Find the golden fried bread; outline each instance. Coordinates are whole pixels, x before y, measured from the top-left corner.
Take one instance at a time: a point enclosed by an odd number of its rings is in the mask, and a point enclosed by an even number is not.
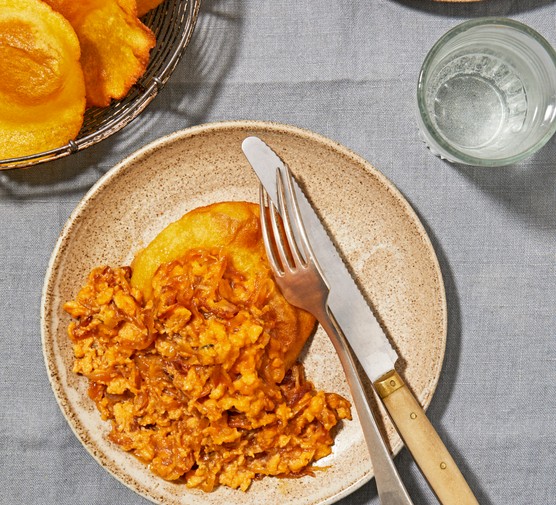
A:
[[[69,22],[43,2],[39,0],[0,0],[0,159],[29,155],[63,146],[77,135],[82,125],[85,106],[85,91],[83,75],[80,64],[80,49],[77,37]]]
[[[135,0],[45,0],[51,7],[68,19],[78,36],[82,54],[81,61],[85,77],[87,105],[101,107],[108,106],[112,99],[121,99],[126,95],[131,87],[145,71],[150,57],[150,51],[156,43],[153,33],[138,19]]]
[[[267,284],[271,293],[268,304],[276,314],[276,339],[285,353],[285,362],[275,379],[279,382],[284,373],[294,362],[315,324],[314,318],[304,311],[295,308],[286,301],[274,284],[273,276],[267,261],[259,223],[259,206],[251,203],[241,202],[223,202],[193,210],[166,228],[144,249],[137,254],[132,264],[133,275],[131,280],[133,287],[141,290],[147,300],[152,296],[152,277],[161,264],[170,262],[182,256],[185,251],[193,249],[216,250],[233,258],[234,266],[243,276],[242,283],[248,292],[252,292]]]
[[[258,205],[229,201],[193,210],[162,231],[148,246],[137,254],[131,267],[96,267],[75,299],[63,307],[74,319],[67,330],[74,346],[74,372],[89,378],[89,395],[104,418],[112,423],[110,439],[148,464],[151,471],[167,480],[181,480],[186,486],[210,491],[221,485],[247,490],[253,480],[264,476],[297,477],[314,473],[310,464],[331,453],[333,429],[341,419],[350,418],[350,403],[339,395],[318,390],[305,378],[302,365],[294,361],[315,324],[312,316],[289,305],[276,288],[266,258],[259,227]]]

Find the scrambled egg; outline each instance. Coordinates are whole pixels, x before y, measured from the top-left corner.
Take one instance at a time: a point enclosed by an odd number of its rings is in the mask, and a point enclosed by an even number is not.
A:
[[[332,452],[333,430],[341,419],[351,419],[349,402],[337,394],[318,391],[305,378],[302,365],[294,361],[314,326],[313,317],[289,305],[275,286],[265,255],[258,226],[258,205],[237,202],[218,204],[193,211],[163,231],[133,262],[135,282],[130,267],[98,267],[93,270],[74,301],[66,302],[65,309],[75,319],[67,330],[74,345],[74,371],[90,379],[89,394],[104,419],[112,423],[110,439],[148,464],[153,472],[165,479],[183,481],[187,486],[209,491],[220,485],[247,490],[253,480],[269,475],[283,477],[301,476],[313,473],[312,463]],[[174,235],[173,244],[182,240],[184,232],[188,240],[175,250],[159,246]],[[204,225],[208,233],[188,229],[191,222]]]

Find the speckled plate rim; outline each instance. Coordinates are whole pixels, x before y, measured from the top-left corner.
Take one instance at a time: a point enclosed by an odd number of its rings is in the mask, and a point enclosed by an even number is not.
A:
[[[198,135],[206,135],[224,130],[259,130],[296,136],[322,144],[354,162],[370,172],[391,195],[415,228],[428,251],[439,285],[439,304],[437,308],[441,312],[442,322],[442,333],[437,337],[440,354],[435,368],[432,372],[431,381],[421,404],[426,411],[438,384],[445,354],[448,321],[446,296],[442,273],[434,248],[424,227],[416,213],[402,194],[389,179],[366,160],[341,144],[315,132],[295,126],[276,122],[252,120],[236,120],[208,123],[191,127],[162,137],[146,145],[119,162],[101,177],[90,189],[80,201],[66,222],[55,245],[47,268],[41,296],[41,338],[43,354],[49,380],[57,402],[72,431],[88,452],[103,468],[124,485],[148,500],[158,503],[149,492],[148,488],[143,488],[127,480],[115,471],[104,464],[100,456],[83,439],[62,399],[63,389],[57,381],[49,362],[48,338],[50,330],[47,317],[52,296],[50,292],[54,275],[66,243],[71,239],[72,231],[94,197],[106,187],[122,172],[133,168],[134,162],[174,142]],[[360,479],[348,483],[341,491],[314,505],[329,505],[349,495],[373,478],[373,471],[368,471]],[[391,448],[396,456],[403,446],[401,441]]]

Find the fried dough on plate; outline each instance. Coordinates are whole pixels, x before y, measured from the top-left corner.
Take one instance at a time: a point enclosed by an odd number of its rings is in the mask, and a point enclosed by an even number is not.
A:
[[[217,250],[219,255],[224,255],[233,258],[233,268],[239,272],[243,279],[242,283],[246,292],[255,292],[260,285],[266,285],[270,291],[268,304],[276,314],[277,325],[273,337],[277,346],[284,354],[284,360],[276,370],[270,364],[268,371],[278,383],[294,362],[315,325],[313,316],[290,305],[284,298],[274,283],[274,279],[266,256],[259,223],[259,206],[253,203],[241,202],[222,202],[193,210],[166,228],[144,249],[135,256],[132,265],[132,286],[140,290],[148,300],[152,295],[152,280],[160,265],[176,260],[192,249],[210,251]]]
[[[293,363],[316,322],[311,315],[288,304],[275,285],[261,237],[258,205],[242,202],[225,202],[193,210],[161,232],[148,246],[136,255],[131,268],[102,266],[92,270],[76,298],[63,306],[74,319],[68,329],[75,356],[73,371],[89,378],[89,394],[104,419],[112,423],[109,439],[147,464],[152,472],[161,477],[209,492],[222,485],[246,491],[254,480],[264,476],[299,477],[315,474],[312,463],[332,453],[335,427],[341,419],[351,419],[350,403],[339,395],[318,390],[305,376],[302,363]]]
[[[80,50],[77,37],[69,22],[40,0],[0,0],[0,159],[29,155],[63,146],[77,135],[82,125],[85,106],[85,90],[82,70],[79,62]]]
[[[87,106],[107,107],[113,99],[122,99],[145,71],[149,61],[150,53],[156,42],[154,35],[138,18],[135,0],[46,0],[46,2],[70,21],[78,36],[82,54],[81,59],[85,77]]]

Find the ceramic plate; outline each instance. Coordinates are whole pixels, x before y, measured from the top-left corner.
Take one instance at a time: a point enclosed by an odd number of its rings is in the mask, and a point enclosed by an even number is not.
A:
[[[149,243],[165,226],[193,208],[214,202],[228,200],[258,201],[258,181],[240,149],[242,140],[249,135],[258,135],[283,158],[305,187],[313,203],[350,264],[359,283],[400,355],[399,369],[424,408],[429,405],[441,371],[446,339],[446,308],[444,288],[437,259],[426,232],[406,200],[387,179],[367,162],[339,144],[313,133],[293,127],[271,123],[242,121],[203,125],[170,135],[143,148],[113,168],[89,191],[68,220],[53,253],[44,285],[42,312],[43,351],[51,383],[60,406],[72,429],[88,451],[102,466],[127,486],[156,503],[199,505],[236,505],[248,503],[311,505],[331,503],[355,490],[374,476],[355,411],[353,421],[344,422],[337,434],[333,454],[318,463],[330,468],[300,479],[267,478],[253,483],[247,494],[222,487],[211,493],[188,489],[181,485],[167,482],[151,474],[146,466],[107,440],[110,425],[102,421],[87,393],[87,380],[72,373],[72,348],[66,332],[70,317],[62,311],[62,303],[74,298],[91,268],[103,264],[114,266],[128,265],[137,251]],[[323,331],[319,329],[302,354],[307,376],[319,388],[350,397],[337,356]],[[403,444],[385,417],[382,425],[396,454]]]

